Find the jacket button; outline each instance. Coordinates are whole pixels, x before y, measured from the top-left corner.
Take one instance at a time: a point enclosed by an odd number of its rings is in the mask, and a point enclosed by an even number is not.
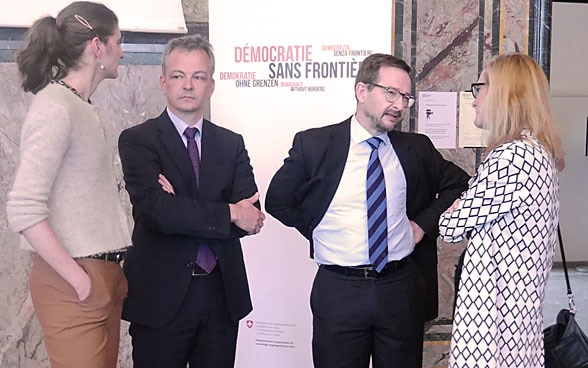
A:
[[[195,262],[189,262],[186,266],[186,267],[191,268],[195,266]]]

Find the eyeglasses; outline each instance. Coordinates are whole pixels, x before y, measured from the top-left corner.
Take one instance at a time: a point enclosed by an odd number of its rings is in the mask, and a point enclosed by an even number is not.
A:
[[[396,102],[401,96],[402,98],[405,109],[406,108],[412,107],[416,99],[415,97],[409,94],[401,93],[398,89],[391,87],[387,87],[374,83],[368,82],[367,84],[384,89],[385,91],[385,98],[387,102],[392,103]]]
[[[487,83],[479,82],[480,83],[475,83],[471,84],[471,92],[474,98],[478,98],[477,97],[480,91],[481,87],[487,85]]]

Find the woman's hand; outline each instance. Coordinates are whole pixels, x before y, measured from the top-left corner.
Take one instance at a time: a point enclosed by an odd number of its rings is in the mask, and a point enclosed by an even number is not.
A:
[[[44,260],[68,283],[72,286],[81,301],[85,300],[89,295],[91,290],[91,278],[85,271],[65,249],[50,226],[48,220],[42,220],[42,221],[24,230],[22,233],[29,243]]]
[[[460,198],[457,198],[454,202],[446,211],[446,212],[450,214],[453,213],[458,206],[460,202]]]
[[[85,271],[75,283],[74,288],[76,292],[80,301],[84,301],[85,300],[89,297],[91,290],[92,285],[90,276],[89,276]]]

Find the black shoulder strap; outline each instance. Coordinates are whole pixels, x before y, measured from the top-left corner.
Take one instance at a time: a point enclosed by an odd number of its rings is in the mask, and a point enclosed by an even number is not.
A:
[[[567,287],[567,293],[569,304],[569,308],[571,313],[575,314],[576,310],[575,308],[574,297],[571,287],[566,260],[560,226],[559,223],[557,229],[559,243],[560,247],[560,251],[562,259],[563,268]]]

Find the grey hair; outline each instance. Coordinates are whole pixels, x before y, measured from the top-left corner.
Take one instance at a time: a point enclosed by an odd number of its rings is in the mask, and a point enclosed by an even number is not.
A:
[[[212,46],[202,35],[189,35],[176,38],[170,39],[167,44],[164,52],[162,56],[162,72],[165,76],[168,57],[173,50],[178,49],[186,51],[203,50],[208,56],[210,60],[211,68],[210,72],[212,77],[215,70],[215,59]]]

